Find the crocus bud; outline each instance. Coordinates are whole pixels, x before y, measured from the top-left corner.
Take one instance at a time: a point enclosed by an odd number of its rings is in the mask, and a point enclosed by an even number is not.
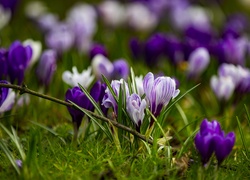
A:
[[[32,56],[32,50],[30,46],[24,46],[18,41],[14,41],[9,48],[8,59],[8,75],[9,73],[11,83],[13,83],[17,78],[18,84],[21,84],[24,78],[24,74],[26,69],[28,66]]]
[[[127,61],[123,60],[125,59],[120,59],[113,62],[114,69],[113,74],[113,76],[114,79],[127,79],[127,78],[129,74],[129,67]]]
[[[157,77],[155,80],[154,76],[150,71],[144,78],[143,82],[143,86],[145,94],[146,94],[146,98],[148,101],[150,105],[150,109],[153,114],[153,115],[157,117],[160,113],[163,107],[167,105],[171,99],[176,97],[179,94],[180,90],[178,89],[176,89],[176,84],[174,80],[169,77],[163,77],[165,76]]]
[[[56,71],[57,65],[56,66],[57,57],[56,52],[54,50],[48,49],[50,50],[45,50],[42,54],[40,59],[39,64],[38,64],[36,73],[38,78],[40,82],[46,86],[48,86],[49,85],[51,81],[55,71]]]
[[[65,95],[65,101],[69,102],[70,101],[71,101],[76,104],[82,108],[88,109],[90,102],[88,98],[80,88],[76,86],[77,87],[71,88],[73,89],[68,89]],[[82,120],[82,119],[84,115],[85,114],[81,111],[72,107],[67,107],[68,110],[72,118],[72,123],[73,121],[74,125],[75,123],[78,130],[81,124]]]
[[[93,73],[95,74],[96,78],[100,80],[102,79],[102,75],[103,75],[108,79],[110,80],[112,76],[114,68],[113,64],[104,56],[100,54],[98,54],[93,58],[92,63]]]
[[[207,67],[209,63],[210,59],[209,53],[207,49],[203,48],[197,48],[196,50],[192,52],[189,58],[188,63],[188,75],[190,78],[194,78],[200,75]]]
[[[231,152],[235,142],[235,135],[232,131],[226,135],[225,135],[224,131],[221,130],[221,127],[219,123],[215,120],[214,120],[210,122],[206,120],[208,119],[204,119],[201,124],[200,129],[195,138],[195,145],[201,156],[201,159],[204,166],[209,160],[213,153],[215,153],[215,155],[218,161],[219,166],[222,162],[230,153]]]
[[[0,113],[2,113],[6,111],[9,111],[12,107],[14,105],[15,99],[15,92],[10,88],[2,88],[4,87],[0,88]],[[8,82],[4,80],[0,80],[0,83],[8,84]]]
[[[37,17],[36,22],[36,23],[38,27],[43,33],[47,33],[48,32],[60,23],[59,22],[57,15],[50,13],[45,13],[38,16],[40,17]]]
[[[73,87],[76,86],[78,86],[78,83],[82,85],[83,87],[87,89],[94,79],[94,77],[95,76],[91,75],[92,68],[90,67],[89,66],[87,70],[83,70],[82,73],[79,73],[77,69],[78,68],[74,66],[73,68],[72,66],[72,74],[70,71],[66,71],[62,74],[62,78],[64,82]]]
[[[147,104],[145,100],[146,99],[141,100],[140,96],[136,94],[133,94],[127,98],[126,105],[126,109],[132,121],[135,123],[137,131],[139,131],[144,118],[145,114],[144,112]]]
[[[142,97],[144,93],[143,84],[143,77],[141,74],[138,78],[136,75],[135,79],[136,87],[132,87],[137,89],[136,90],[135,93],[137,90],[137,94],[141,97]]]

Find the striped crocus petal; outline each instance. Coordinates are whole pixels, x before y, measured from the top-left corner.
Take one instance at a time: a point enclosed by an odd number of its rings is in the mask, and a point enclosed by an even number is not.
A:
[[[149,101],[151,112],[156,116],[158,116],[163,107],[167,105],[171,99],[176,97],[179,93],[180,92],[179,89],[176,89],[176,84],[174,80],[169,77],[164,77],[164,76],[154,79],[154,75],[152,73],[148,73],[145,77],[143,83],[143,85],[147,100]]]
[[[132,120],[136,125],[137,130],[139,131],[139,129],[143,121],[145,115],[144,111],[146,107],[146,102],[144,98],[142,101],[139,95],[134,93],[135,94],[133,94],[127,98],[127,100],[126,109],[129,115]]]

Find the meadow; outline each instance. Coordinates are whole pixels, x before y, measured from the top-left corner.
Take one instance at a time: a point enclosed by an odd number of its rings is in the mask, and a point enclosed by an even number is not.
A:
[[[156,0],[86,1],[68,0],[62,1],[0,0],[0,155],[0,179],[216,179],[250,179],[250,103],[250,44],[249,37],[250,27],[249,20],[250,4],[243,0],[235,2],[220,0],[207,1],[199,0]]]

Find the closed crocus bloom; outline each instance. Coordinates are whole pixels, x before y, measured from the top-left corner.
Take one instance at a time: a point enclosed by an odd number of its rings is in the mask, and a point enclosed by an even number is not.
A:
[[[30,46],[24,46],[18,41],[14,41],[9,48],[8,57],[8,75],[9,73],[11,83],[13,83],[17,78],[18,84],[21,84],[24,78],[24,74],[26,69],[28,66],[32,56],[32,50]]]
[[[126,109],[131,119],[135,124],[136,126],[136,130],[139,131],[140,131],[140,127],[143,121],[145,114],[144,112],[147,104],[145,100],[141,100],[140,96],[136,94],[133,94],[127,98],[126,105]]]
[[[45,50],[42,54],[40,58],[36,73],[38,78],[40,82],[46,86],[48,86],[49,85],[51,81],[55,71],[56,71],[57,66],[56,62],[57,60],[57,56],[55,51],[50,49],[49,50]]]
[[[142,75],[138,77],[136,75],[135,80],[137,90],[137,94],[141,97],[142,97],[144,93],[143,84],[143,76]]]
[[[201,156],[201,159],[204,166],[209,160],[213,153],[215,149],[214,139],[214,135],[216,135],[221,136],[223,133],[221,129],[220,124],[216,121],[209,122],[207,119],[204,119],[201,124],[200,126],[200,130],[197,134],[195,138],[195,144],[196,148],[199,152]]]
[[[2,113],[6,111],[9,111],[12,107],[14,105],[15,99],[15,92],[10,88],[2,88],[4,87],[0,88],[0,113]],[[8,82],[4,80],[0,80],[0,83],[8,84]]]
[[[107,57],[107,51],[105,47],[103,45],[99,44],[96,44],[92,45],[92,46],[89,53],[90,59],[92,59],[98,54],[100,54],[106,57]]]
[[[180,90],[178,89],[176,89],[176,84],[174,80],[169,77],[163,77],[165,76],[158,77],[155,79],[153,74],[150,71],[144,78],[143,82],[143,86],[145,94],[146,94],[146,98],[148,101],[150,105],[150,109],[154,116],[158,116],[160,113],[163,107],[167,105],[171,99],[176,97],[179,94]]]
[[[223,135],[218,135],[214,137],[215,145],[215,155],[218,161],[218,164],[221,164],[225,158],[229,155],[232,150],[233,147],[235,143],[235,136],[234,132],[230,132],[225,136],[223,132]]]
[[[70,101],[71,101],[77,105],[82,108],[88,109],[90,102],[88,98],[80,88],[76,86],[77,87],[71,88],[73,89],[68,89],[65,95],[65,101],[69,102]],[[77,129],[78,130],[81,124],[84,113],[81,111],[72,107],[67,107],[70,114],[71,115],[73,124],[75,124]]]
[[[232,95],[235,89],[235,84],[230,76],[213,76],[210,81],[210,85],[213,91],[218,99],[223,101],[227,101]]]
[[[78,83],[82,85],[83,87],[87,89],[94,79],[94,77],[92,74],[91,76],[92,68],[90,67],[89,66],[87,70],[83,70],[82,73],[79,73],[77,69],[78,68],[74,66],[72,69],[72,74],[70,71],[66,71],[62,74],[62,78],[64,82],[73,87],[76,86],[78,86]]]
[[[120,59],[113,62],[114,69],[113,74],[113,78],[115,79],[127,79],[127,78],[129,74],[129,67],[127,61],[123,59]]]
[[[123,97],[128,97],[129,93],[129,91],[127,83],[122,79],[120,81],[116,80],[112,80],[111,85],[112,88],[114,92],[118,99],[120,92],[120,88],[121,88],[123,95]],[[109,89],[108,86],[105,91],[105,94],[102,101],[102,105],[103,105],[107,108],[113,107],[114,112],[117,116],[118,110],[118,106],[116,101]],[[124,86],[125,88],[125,89],[123,88]]]
[[[31,39],[28,39],[23,42],[24,46],[30,46],[32,50],[32,55],[31,60],[29,64],[29,68],[30,67],[36,63],[39,58],[41,54],[42,49],[42,45],[40,41],[35,41]]]
[[[207,67],[209,63],[210,59],[209,53],[207,49],[205,48],[198,48],[192,52],[189,58],[188,63],[188,76],[191,78],[195,78],[201,74]]]
[[[92,65],[93,73],[95,74],[96,78],[100,80],[102,79],[102,75],[103,75],[108,79],[110,80],[112,78],[113,70],[114,72],[114,67],[112,63],[104,56],[100,54],[97,54],[92,60]]]
[[[61,53],[68,50],[73,46],[74,42],[74,36],[73,32],[68,24],[59,24],[55,26],[47,33],[45,38],[46,44],[48,47],[55,50],[59,53]]]
[[[228,156],[232,149],[234,145],[235,141],[235,135],[233,132],[227,133],[229,134],[225,136],[224,131],[221,130],[221,127],[219,123],[215,120],[214,120],[210,122],[206,119],[204,119],[201,124],[200,127],[200,131],[196,134],[195,141],[195,145],[201,156],[201,159],[204,166],[209,160],[213,153],[215,153],[219,166],[223,160]]]
[[[57,15],[50,13],[44,13],[38,16],[36,20],[35,20],[38,27],[43,33],[46,33],[53,29],[53,28],[59,24],[59,20],[57,19],[59,19]]]

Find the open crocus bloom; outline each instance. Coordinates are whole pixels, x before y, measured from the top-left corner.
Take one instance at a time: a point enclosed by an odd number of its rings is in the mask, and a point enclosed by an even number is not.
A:
[[[79,73],[77,69],[78,68],[74,66],[72,69],[72,74],[70,71],[66,71],[62,74],[62,78],[64,82],[73,87],[76,86],[78,86],[78,83],[82,85],[84,88],[88,88],[90,84],[91,84],[94,79],[94,77],[95,76],[91,75],[92,68],[90,67],[89,66],[87,70],[83,70],[82,73]]]
[[[146,94],[146,98],[148,101],[150,105],[150,109],[154,116],[158,116],[160,113],[163,107],[167,105],[171,99],[176,97],[179,94],[180,90],[178,89],[176,89],[176,85],[175,80],[174,80],[169,77],[167,77],[161,76],[155,79],[153,74],[150,71],[144,78],[143,82],[143,86],[145,94]]]

